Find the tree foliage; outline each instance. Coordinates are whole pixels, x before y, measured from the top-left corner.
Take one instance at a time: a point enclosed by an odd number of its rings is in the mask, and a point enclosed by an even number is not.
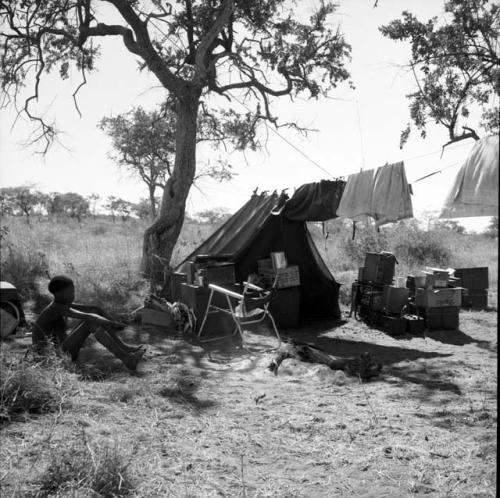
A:
[[[133,211],[139,219],[147,219],[151,217],[151,206],[150,199],[143,198],[133,205]],[[161,198],[155,197],[154,201],[155,203],[155,211],[157,211],[161,204]]]
[[[77,193],[71,192],[60,194],[59,193],[58,197],[61,208],[63,213],[68,217],[77,219],[80,224],[83,217],[89,213],[89,201],[81,195]]]
[[[103,118],[99,125],[112,139],[112,144],[116,153],[111,157],[115,162],[139,177],[142,182],[146,184],[149,192],[151,213],[153,220],[156,216],[155,192],[158,187],[164,189],[166,182],[166,178],[171,175],[175,153],[175,115],[171,113],[165,113],[158,111],[147,112],[143,108],[139,107],[127,113],[112,117]]]
[[[25,216],[28,224],[30,224],[30,217],[44,205],[45,195],[37,190],[29,186],[17,186],[15,187],[5,187],[0,189],[0,206],[1,204],[2,215],[9,214]]]
[[[479,139],[480,128],[488,132],[499,132],[498,105],[493,105],[493,96],[500,94],[500,59],[498,49],[498,40],[500,32],[499,4],[488,0],[447,0],[444,5],[444,15],[421,22],[412,12],[404,11],[401,19],[395,20],[380,28],[383,35],[398,41],[409,41],[411,45],[410,67],[417,83],[417,91],[409,95],[411,121],[425,139],[428,122],[435,122],[447,128],[450,143],[468,138]],[[472,116],[474,107],[482,108],[482,119],[480,123]],[[411,124],[401,134],[401,147],[408,140]]]
[[[499,218],[500,217],[496,216],[491,218],[489,223],[485,231],[485,234],[489,237],[494,238],[498,238],[498,232]]]
[[[226,208],[222,207],[214,207],[216,208],[208,209],[204,210],[195,214],[195,219],[199,220],[202,223],[213,225],[217,225],[222,223],[229,219],[231,215],[230,211]]]
[[[206,117],[205,124],[222,137],[228,135],[239,149],[259,146],[258,124],[264,120],[279,126],[300,127],[295,123],[279,123],[272,106],[274,98],[294,97],[300,94],[313,98],[326,94],[349,76],[345,65],[351,49],[331,20],[335,7],[333,2],[320,0],[313,6],[286,0],[181,0],[174,2],[159,0],[46,0],[0,0],[0,14],[2,46],[3,93],[15,100],[21,97],[24,84],[31,84],[31,95],[24,103],[24,112],[38,123],[47,145],[54,136],[56,126],[41,119],[34,105],[40,90],[40,80],[48,72],[58,71],[63,80],[80,72],[83,85],[89,73],[97,67],[99,43],[109,37],[118,37],[142,68],[151,72],[168,92],[176,111],[176,143],[173,169],[165,187],[159,216],[145,232],[143,253],[145,275],[158,277],[168,265],[183,222],[187,197],[196,175],[196,143],[204,128],[198,124],[199,111]]]
[[[175,106],[170,98],[159,110],[147,111],[140,107],[135,108],[128,112],[114,117],[104,117],[98,125],[111,137],[115,153],[110,156],[117,164],[129,170],[132,174],[137,176],[148,188],[151,218],[155,219],[157,210],[155,196],[157,188],[164,189],[167,178],[171,175],[175,157],[176,123],[176,115]],[[215,147],[226,139],[234,139],[234,135],[228,130],[222,131],[216,128],[215,124],[220,125],[220,121],[213,116],[209,118],[200,112],[198,118],[198,133],[197,142],[210,141]],[[214,162],[208,161],[197,168],[199,172],[194,179],[207,176],[219,181],[229,180],[234,176],[231,167],[225,160],[219,159]]]

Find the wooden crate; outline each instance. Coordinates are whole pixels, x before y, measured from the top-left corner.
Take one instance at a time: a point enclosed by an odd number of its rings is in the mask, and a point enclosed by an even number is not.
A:
[[[410,293],[410,289],[391,286],[384,286],[383,293],[383,306],[388,313],[393,313],[397,314],[402,312],[404,306],[408,304]]]
[[[462,283],[462,286],[468,289],[474,289],[476,290],[485,289],[489,287],[488,267],[476,267],[474,268],[461,268],[455,269],[454,276],[461,279]]]
[[[280,289],[289,287],[300,286],[300,277],[299,266],[295,265],[291,265],[285,268],[276,270],[262,270],[261,273],[262,276],[267,285],[272,285],[277,276],[276,288]]]
[[[365,255],[365,259],[363,275],[364,281],[380,284],[385,284],[389,285],[392,284],[395,273],[396,258],[391,254],[386,252],[376,253],[367,252]]]
[[[164,327],[169,327],[172,325],[173,321],[172,317],[170,313],[147,308],[144,308],[141,315],[142,325],[150,325]]]
[[[456,330],[459,326],[459,308],[455,307],[441,307],[439,308],[418,308],[418,314],[424,318],[426,329],[430,331],[441,330]]]
[[[462,308],[469,309],[483,309],[487,308],[488,304],[488,289],[463,289],[462,296]]]
[[[415,301],[416,305],[423,308],[461,307],[462,302],[462,288],[428,289],[417,288],[416,292]]]

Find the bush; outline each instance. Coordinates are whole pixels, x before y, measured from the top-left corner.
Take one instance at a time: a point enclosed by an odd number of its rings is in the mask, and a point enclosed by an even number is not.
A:
[[[356,230],[354,240],[352,239],[352,235],[348,232],[344,234],[343,243],[344,252],[347,255],[350,262],[349,267],[343,268],[347,270],[351,269],[355,266],[362,266],[365,259],[366,252],[373,252],[388,251],[388,245],[387,234],[383,231],[377,232],[375,228],[371,226],[363,226]]]
[[[445,233],[438,231],[425,231],[419,228],[416,223],[410,223],[406,225],[402,224],[398,225],[399,229],[394,231],[394,241],[391,245],[391,250],[396,256],[399,261],[403,261],[408,267],[420,267],[429,266],[448,267],[451,255],[450,250],[450,232]]]
[[[132,494],[134,487],[128,472],[128,463],[125,463],[116,446],[112,448],[106,445],[92,449],[83,439],[72,442],[68,447],[54,451],[50,462],[40,480],[40,485],[36,496],[41,498],[66,495],[75,496],[82,491],[91,492],[91,496],[98,496],[106,498],[124,497]]]
[[[23,299],[28,299],[37,293],[36,283],[38,278],[47,276],[49,267],[46,256],[42,251],[37,250],[31,245],[20,247],[10,243],[4,243],[2,247],[0,262],[0,270],[2,280],[7,281],[15,285]]]

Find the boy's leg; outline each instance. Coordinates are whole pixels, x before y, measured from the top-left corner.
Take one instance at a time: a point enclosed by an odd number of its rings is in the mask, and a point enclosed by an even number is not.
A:
[[[108,325],[101,325],[101,327],[105,329],[108,334],[119,344],[122,349],[129,353],[138,351],[143,346],[137,346],[137,347],[127,344],[118,336],[116,328]]]
[[[143,350],[132,352],[127,351],[121,346],[120,342],[116,341],[108,332],[108,331],[100,327],[96,331],[94,334],[95,338],[107,349],[115,356],[121,360],[130,370],[135,370],[144,353]]]
[[[95,332],[97,326],[93,326],[87,322],[80,322],[77,326],[72,329],[68,335],[64,340],[61,345],[62,350],[69,353],[73,361],[76,361],[80,349],[87,338],[90,334]]]

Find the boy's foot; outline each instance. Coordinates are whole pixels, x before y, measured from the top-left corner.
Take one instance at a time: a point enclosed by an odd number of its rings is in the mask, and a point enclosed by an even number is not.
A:
[[[140,345],[138,346],[127,346],[127,351],[130,353],[134,353],[141,350],[145,350],[145,346],[144,345]]]
[[[127,368],[131,370],[135,370],[138,364],[141,360],[145,352],[146,351],[141,349],[137,351],[129,354],[128,354],[123,361],[123,362]]]

